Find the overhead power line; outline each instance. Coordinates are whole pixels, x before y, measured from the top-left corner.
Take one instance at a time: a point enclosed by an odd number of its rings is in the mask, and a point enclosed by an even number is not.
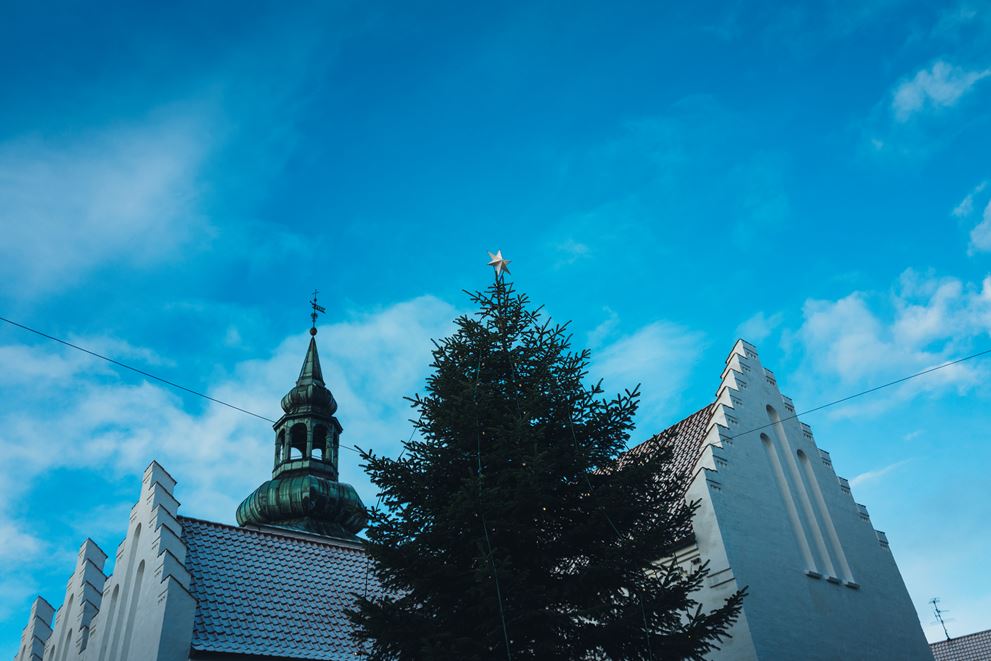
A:
[[[274,424],[276,421],[261,415],[189,388],[130,365],[121,362],[91,350],[3,317],[0,317],[1,321],[82,352],[117,366],[183,391],[246,414]]]
[[[185,392],[202,398],[256,418],[275,424],[277,421],[230,403],[223,401],[151,373],[111,358],[86,348],[6,318],[0,317],[1,321],[24,330],[87,354],[119,367]],[[360,454],[358,449],[342,445],[343,448]]]
[[[0,321],[74,349],[145,377],[162,383],[177,389],[254,417],[275,424],[275,420],[205,394],[83,347],[1,316]],[[781,419],[782,421],[795,419],[851,400],[934,372],[958,364],[983,356],[991,353],[991,348],[932,367],[915,373],[853,394],[803,411]],[[738,433],[732,437],[735,438],[770,427],[773,422]],[[341,447],[360,454],[360,449],[342,445]]]
[[[872,388],[817,406],[781,419],[780,421],[790,420],[840,404],[848,401],[933,372],[991,353],[991,349],[987,349],[977,353],[944,363]],[[769,423],[735,434],[731,438],[735,438],[773,426],[776,423]]]

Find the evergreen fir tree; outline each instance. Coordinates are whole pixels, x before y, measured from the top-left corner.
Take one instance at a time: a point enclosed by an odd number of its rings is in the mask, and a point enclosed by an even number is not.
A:
[[[479,312],[458,318],[455,335],[436,343],[425,395],[411,398],[421,439],[408,441],[399,460],[363,452],[366,469],[381,492],[382,506],[371,509],[367,546],[373,571],[390,596],[360,599],[349,614],[374,659],[539,659],[700,659],[722,639],[740,612],[742,591],[711,612],[703,612],[691,595],[708,573],[704,566],[690,573],[657,563],[685,542],[696,505],[683,501],[688,476],[673,472],[671,448],[624,454],[638,404],[637,389],[607,400],[600,385],[586,385],[589,351],[572,352],[566,325],[554,325],[499,276],[489,290],[470,295]]]

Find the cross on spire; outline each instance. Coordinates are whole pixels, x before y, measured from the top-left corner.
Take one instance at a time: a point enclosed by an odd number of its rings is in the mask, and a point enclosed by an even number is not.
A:
[[[326,309],[322,306],[318,305],[317,298],[319,292],[316,288],[312,293],[312,298],[310,302],[312,309],[311,317],[312,325],[310,332],[311,336],[317,335],[316,322],[318,315],[326,313]]]

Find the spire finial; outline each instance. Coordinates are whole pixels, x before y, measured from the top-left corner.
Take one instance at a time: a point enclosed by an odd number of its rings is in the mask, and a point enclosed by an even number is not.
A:
[[[316,288],[312,293],[312,298],[310,302],[312,309],[311,317],[312,323],[310,331],[311,336],[317,335],[316,322],[319,313],[326,313],[326,309],[323,307],[317,304],[317,297],[319,292]]]

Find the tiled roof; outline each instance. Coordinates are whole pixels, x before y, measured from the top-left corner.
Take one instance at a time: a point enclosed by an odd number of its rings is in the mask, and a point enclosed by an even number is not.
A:
[[[705,440],[714,405],[710,404],[631,449],[628,454],[636,455],[650,452],[663,444],[670,444],[674,448],[673,465],[675,472],[691,476],[691,473],[701,457],[705,447]],[[686,546],[694,542],[694,534],[690,525],[680,532],[674,547]],[[689,480],[685,480],[687,489]]]
[[[180,517],[187,553],[186,565],[192,576],[191,591],[197,602],[191,648],[197,651],[323,660],[353,660],[362,648],[348,635],[352,628],[343,611],[352,605],[354,593],[363,594],[366,586],[367,556],[363,550],[344,543],[243,528]],[[370,596],[381,594],[373,573],[367,573],[367,589]]]
[[[634,455],[650,451],[660,444],[672,444],[674,449],[674,467],[677,472],[690,473],[701,458],[705,445],[706,433],[714,405],[710,404],[633,448],[629,452]]]
[[[991,629],[948,640],[936,642],[930,645],[935,661],[988,661],[991,657]]]
[[[351,626],[343,611],[353,603],[353,595],[366,593],[373,597],[382,593],[363,550],[347,543],[275,531],[248,529],[179,516],[187,549],[186,565],[192,576],[191,591],[197,602],[192,642],[195,651],[321,660],[353,660],[362,649],[350,636]],[[701,457],[713,405],[709,405],[630,450],[634,454],[650,451],[660,443],[673,443],[675,470],[689,473]],[[687,530],[685,543],[691,541]]]

